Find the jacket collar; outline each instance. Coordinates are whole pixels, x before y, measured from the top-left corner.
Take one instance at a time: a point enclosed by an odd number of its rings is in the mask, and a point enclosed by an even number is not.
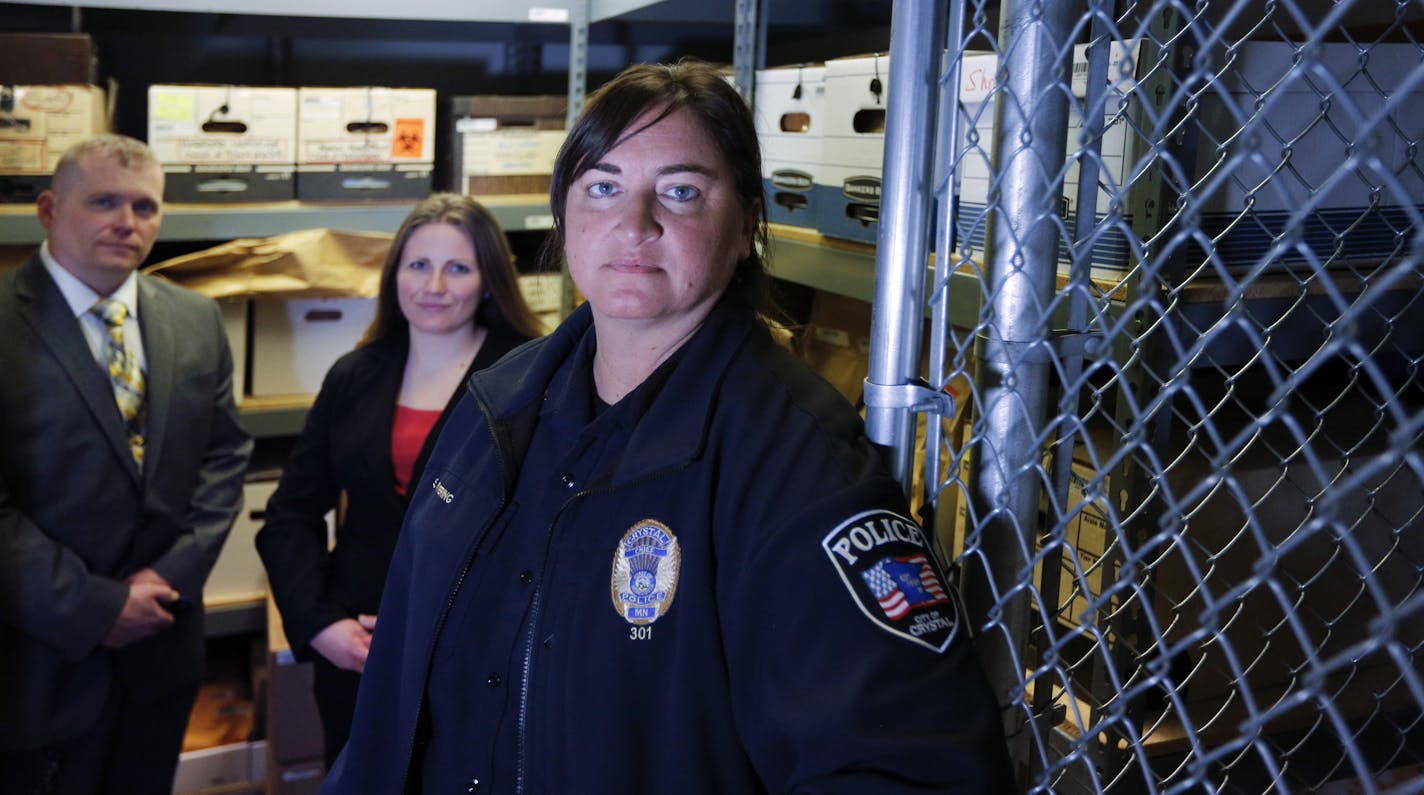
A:
[[[28,260],[15,272],[14,282],[19,314],[65,372],[134,484],[141,485],[142,478],[133,460],[123,428],[123,422],[113,398],[112,387],[102,367],[97,364],[66,299],[47,272],[37,254]],[[143,335],[149,335],[146,326]]]
[[[766,335],[751,309],[737,299],[725,298],[716,305],[696,333],[664,366],[671,367],[661,388],[652,394],[630,393],[629,398],[644,401],[623,456],[611,477],[614,486],[666,469],[678,467],[698,457],[704,448],[722,383],[735,356],[756,332]],[[552,334],[516,352],[497,365],[473,375],[469,385],[501,445],[519,461],[528,445],[534,418],[542,404],[551,381],[567,357],[575,355],[585,335],[594,333],[591,309],[586,305],[579,307]]]

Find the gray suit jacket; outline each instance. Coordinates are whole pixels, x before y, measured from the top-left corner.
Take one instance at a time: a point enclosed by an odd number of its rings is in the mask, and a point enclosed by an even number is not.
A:
[[[95,359],[70,308],[37,256],[0,278],[0,751],[26,750],[76,736],[91,726],[111,687],[122,685],[135,695],[156,695],[198,682],[203,670],[202,587],[241,504],[242,480],[253,443],[238,421],[231,390],[232,361],[218,308],[210,299],[150,276],[139,275],[139,314],[147,360],[148,418],[144,474],[134,465],[108,378]],[[151,566],[191,602],[170,628],[117,652],[98,646],[126,601],[125,576]]]

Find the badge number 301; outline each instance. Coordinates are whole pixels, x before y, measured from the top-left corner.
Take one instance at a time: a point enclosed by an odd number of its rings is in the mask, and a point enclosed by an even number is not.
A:
[[[653,627],[649,625],[643,625],[641,626],[633,626],[629,627],[629,638],[632,640],[651,640]]]

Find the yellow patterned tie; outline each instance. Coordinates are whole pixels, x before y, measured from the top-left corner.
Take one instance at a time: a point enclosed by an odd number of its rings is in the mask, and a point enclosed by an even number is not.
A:
[[[145,400],[145,378],[137,358],[124,346],[123,325],[128,313],[124,304],[109,298],[102,298],[89,310],[102,319],[108,332],[105,348],[105,360],[117,403],[125,422],[129,443],[135,462],[142,468],[144,452],[144,427],[146,419]]]

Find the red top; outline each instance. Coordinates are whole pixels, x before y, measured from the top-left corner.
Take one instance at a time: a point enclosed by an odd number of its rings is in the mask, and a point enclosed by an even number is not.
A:
[[[426,439],[441,415],[441,411],[416,409],[397,404],[392,428],[391,455],[395,475],[397,492],[402,495],[406,495],[409,482],[413,474],[412,470]]]

